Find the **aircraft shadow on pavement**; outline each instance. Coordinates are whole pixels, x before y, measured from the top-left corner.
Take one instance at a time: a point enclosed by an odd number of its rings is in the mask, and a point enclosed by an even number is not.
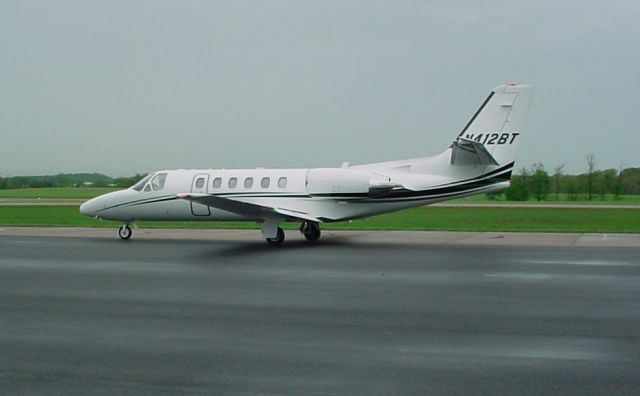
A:
[[[356,248],[363,243],[353,241],[351,237],[347,236],[330,236],[314,242],[310,242],[305,240],[299,240],[285,241],[281,246],[271,246],[262,240],[238,242],[228,241],[223,241],[215,242],[218,249],[208,251],[202,254],[212,257],[243,257],[257,255],[276,255],[288,252],[294,252],[317,251],[321,249],[334,248]]]
[[[280,246],[271,246],[261,239],[237,241],[232,240],[152,239],[135,239],[124,241],[117,239],[93,239],[94,243],[106,244],[111,246],[117,245],[120,252],[125,251],[141,253],[155,246],[161,246],[170,250],[169,256],[173,258],[182,257],[208,261],[222,258],[275,257],[292,253],[304,258],[306,254],[316,254],[323,251],[340,251],[347,250],[353,253],[362,252],[367,255],[375,255],[377,251],[381,251],[415,249],[422,250],[427,246],[400,242],[388,243],[382,243],[367,240],[355,235],[326,235],[318,241],[310,242],[299,238],[287,240]],[[430,250],[436,246],[428,244]]]

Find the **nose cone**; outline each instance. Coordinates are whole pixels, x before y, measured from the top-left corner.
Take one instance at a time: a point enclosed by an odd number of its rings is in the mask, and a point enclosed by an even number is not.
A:
[[[95,204],[95,199],[92,199],[87,201],[82,204],[81,205],[79,209],[81,214],[91,217],[96,217],[97,209],[96,202]]]
[[[119,191],[111,192],[86,201],[79,208],[81,214],[91,217],[108,220],[129,220],[129,216],[126,212],[126,207],[123,211],[123,207],[132,200],[137,192],[132,192],[128,190],[121,190]]]

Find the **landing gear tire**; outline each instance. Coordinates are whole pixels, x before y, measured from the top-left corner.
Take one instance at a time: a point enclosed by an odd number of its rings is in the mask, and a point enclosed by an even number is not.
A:
[[[308,241],[316,241],[320,238],[321,234],[320,228],[318,223],[312,222],[304,222],[301,226],[300,230],[304,236]]]
[[[276,246],[280,245],[284,242],[285,238],[285,234],[282,228],[278,227],[277,232],[277,234],[275,238],[266,238],[266,240],[269,245]]]
[[[132,235],[132,231],[129,225],[125,224],[126,225],[123,225],[119,228],[118,233],[119,237],[123,240],[128,240]]]

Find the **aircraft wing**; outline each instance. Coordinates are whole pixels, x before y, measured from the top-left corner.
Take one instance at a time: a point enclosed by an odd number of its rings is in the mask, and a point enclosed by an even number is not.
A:
[[[279,207],[274,207],[247,202],[234,198],[230,198],[207,194],[182,193],[177,195],[177,198],[210,206],[211,207],[249,217],[265,218],[271,215],[279,215],[305,221],[321,222],[322,221],[307,213],[296,210]]]
[[[482,143],[462,137],[460,137],[452,144],[451,164],[456,165],[499,165],[495,158],[493,156]]]

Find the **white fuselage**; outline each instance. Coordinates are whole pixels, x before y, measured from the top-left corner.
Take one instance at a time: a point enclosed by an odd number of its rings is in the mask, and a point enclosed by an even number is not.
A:
[[[261,206],[282,207],[302,213],[320,213],[323,222],[339,221],[365,217],[508,187],[508,180],[488,181],[482,184],[426,193],[438,186],[451,185],[452,179],[434,175],[417,175],[406,172],[389,170],[373,171],[356,168],[283,169],[259,169],[171,170],[157,172],[152,175],[167,174],[162,188],[154,188],[150,179],[138,190],[131,188],[103,195],[86,202],[81,208],[82,213],[97,218],[127,222],[150,220],[185,221],[263,221],[262,216],[249,214],[242,215],[203,204],[176,198],[179,194],[188,193],[216,195],[222,197],[240,199],[244,202]],[[425,194],[395,194],[391,192],[386,196],[375,197],[370,194],[371,188],[386,183],[412,187],[412,191],[426,191]]]

